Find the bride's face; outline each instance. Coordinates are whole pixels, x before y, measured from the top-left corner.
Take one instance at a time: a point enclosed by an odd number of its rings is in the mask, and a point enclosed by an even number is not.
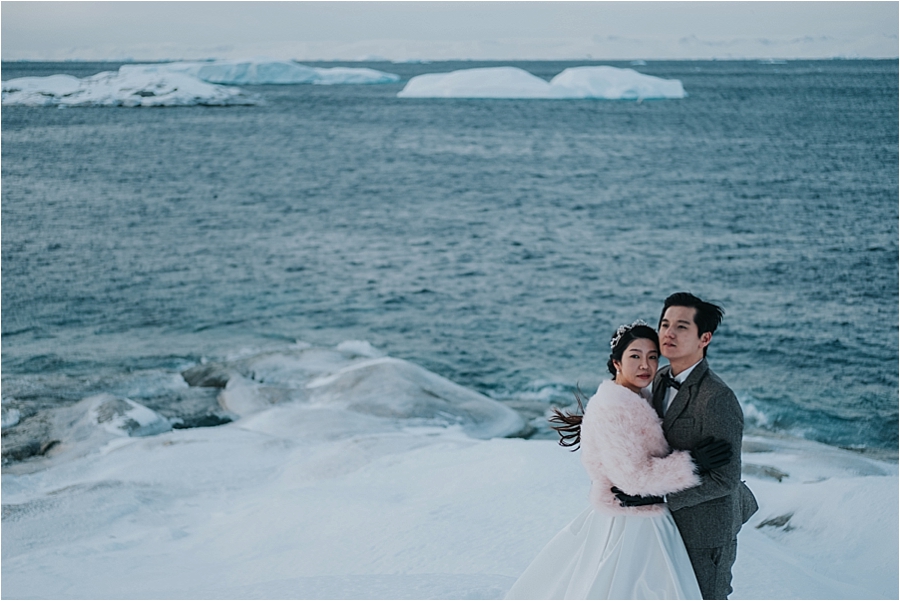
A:
[[[621,361],[612,361],[618,372],[615,379],[616,383],[625,386],[633,391],[638,392],[650,384],[658,368],[659,350],[654,342],[648,339],[640,338],[632,341],[628,346],[623,354]]]

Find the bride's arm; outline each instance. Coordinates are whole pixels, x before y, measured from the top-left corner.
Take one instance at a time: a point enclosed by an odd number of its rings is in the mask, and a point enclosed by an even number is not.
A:
[[[660,496],[694,487],[702,482],[695,471],[696,467],[688,451],[677,451],[667,454],[669,448],[657,419],[649,406],[639,406],[643,401],[636,398],[633,402],[629,399],[602,404],[595,404],[592,411],[589,402],[582,424],[582,461],[590,476],[603,474],[616,486],[627,494]]]

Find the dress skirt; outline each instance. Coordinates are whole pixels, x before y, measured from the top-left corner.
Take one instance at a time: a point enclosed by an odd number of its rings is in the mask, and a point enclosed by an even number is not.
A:
[[[688,554],[669,510],[660,516],[606,515],[588,508],[549,542],[514,584],[507,594],[506,599],[702,599]]]

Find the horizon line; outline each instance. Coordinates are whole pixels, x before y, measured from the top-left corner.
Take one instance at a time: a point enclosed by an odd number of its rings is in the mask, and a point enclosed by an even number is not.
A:
[[[74,58],[57,59],[35,58],[0,59],[1,63],[66,63],[70,62],[91,63],[155,63],[188,61],[192,62],[225,61],[258,61],[263,60],[305,62],[347,62],[404,64],[452,62],[561,62],[582,61],[605,62],[631,62],[642,61],[665,62],[715,62],[738,61],[804,61],[808,62],[817,61],[860,60],[900,61],[900,55],[889,57],[865,56],[844,56],[838,55],[829,57],[736,57],[680,58],[605,58],[585,57],[563,58],[444,58],[436,59],[422,58],[392,59],[376,57],[370,58],[341,59],[337,58],[326,59],[320,58],[272,58],[268,57],[222,58],[211,57],[197,58],[157,58],[153,59],[119,58],[104,58],[100,59]]]

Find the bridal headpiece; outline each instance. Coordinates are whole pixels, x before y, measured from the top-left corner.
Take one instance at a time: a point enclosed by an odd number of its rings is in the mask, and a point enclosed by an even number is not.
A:
[[[639,319],[630,324],[624,324],[618,327],[618,328],[610,341],[610,346],[613,350],[621,339],[623,335],[632,329],[636,326],[649,326],[644,320]]]

